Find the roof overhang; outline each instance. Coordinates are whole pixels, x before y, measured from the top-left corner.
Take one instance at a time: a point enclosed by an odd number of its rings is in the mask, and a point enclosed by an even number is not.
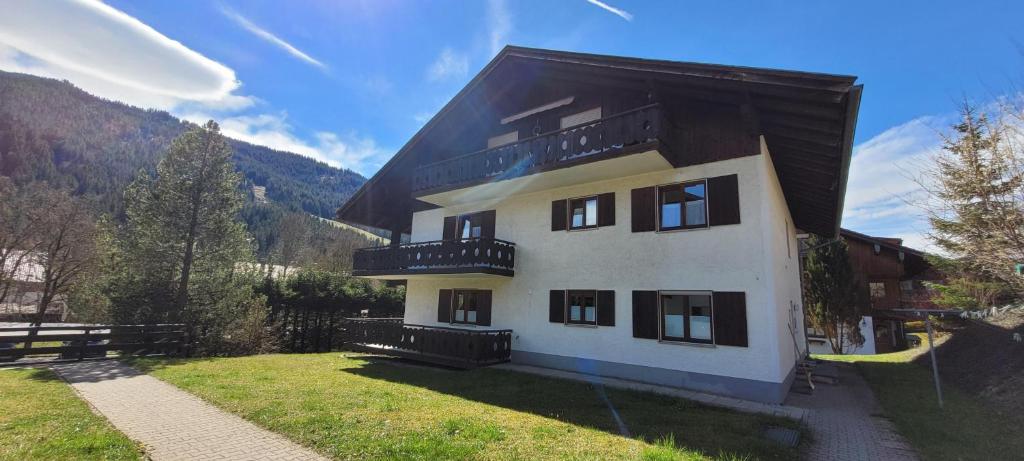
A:
[[[479,95],[485,90],[500,92],[502,80],[514,80],[515,71],[527,68],[543,70],[545,76],[569,79],[582,79],[612,86],[639,86],[708,101],[722,101],[751,108],[770,152],[797,228],[829,237],[838,235],[862,90],[855,77],[838,75],[609,56],[507,46],[422,128],[371,178],[338,211],[338,219],[407,233],[411,227],[411,214],[434,206],[414,199],[409,188],[412,171],[417,165],[417,148],[444,120],[455,112],[472,113],[472,105],[488,99]]]

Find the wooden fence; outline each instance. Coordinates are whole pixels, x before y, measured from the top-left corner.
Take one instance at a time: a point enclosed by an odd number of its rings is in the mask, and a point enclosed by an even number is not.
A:
[[[154,325],[109,325],[61,326],[0,327],[0,364],[8,364],[26,356],[50,356],[43,359],[58,360],[78,360],[105,357],[111,352],[116,352],[122,355],[187,355],[188,337],[184,324],[156,324]]]

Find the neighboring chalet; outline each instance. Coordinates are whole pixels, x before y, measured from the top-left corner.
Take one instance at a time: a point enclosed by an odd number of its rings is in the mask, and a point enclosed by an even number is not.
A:
[[[873,237],[846,229],[841,229],[840,234],[848,246],[851,263],[855,271],[867,285],[870,305],[863,307],[867,313],[862,319],[860,328],[866,342],[859,348],[848,344],[846,353],[861,354],[884,353],[906,349],[907,345],[904,323],[907,316],[899,311],[903,309],[920,309],[937,308],[930,302],[931,294],[923,282],[938,281],[942,278],[927,261],[923,252],[902,245],[902,240],[897,238]],[[809,327],[809,344],[811,353],[832,353],[825,339]]]
[[[404,322],[358,321],[349,331],[355,343],[367,349],[451,365],[474,366],[507,361],[666,385],[769,402],[782,402],[794,377],[796,363],[806,354],[796,234],[810,232],[830,237],[838,233],[861,91],[855,77],[741,67],[652,60],[506,47],[337,212],[341,220],[392,230],[393,245],[357,251],[353,260],[355,276],[408,280]],[[398,244],[405,233],[412,243]]]

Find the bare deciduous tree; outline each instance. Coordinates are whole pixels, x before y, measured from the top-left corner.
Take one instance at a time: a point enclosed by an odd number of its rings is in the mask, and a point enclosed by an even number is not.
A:
[[[37,235],[38,245],[32,254],[32,258],[42,270],[42,289],[36,312],[35,324],[41,324],[50,305],[57,296],[67,295],[78,280],[88,271],[92,270],[96,262],[96,248],[97,228],[88,208],[64,191],[43,191],[37,198],[39,206],[46,210],[45,217],[40,223]]]

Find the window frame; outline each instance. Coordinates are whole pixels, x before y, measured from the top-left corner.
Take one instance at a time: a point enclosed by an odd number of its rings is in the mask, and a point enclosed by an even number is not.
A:
[[[595,229],[599,227],[600,219],[600,205],[599,194],[577,197],[566,199],[566,230],[570,232]],[[574,202],[582,202],[584,211],[583,220],[583,225],[578,227],[574,227],[572,222]],[[587,225],[587,209],[586,205],[589,200],[594,200],[594,225]]]
[[[597,305],[597,289],[567,289],[566,292],[564,317],[566,325],[581,326],[588,326],[597,327],[598,306]],[[591,322],[586,321],[586,306],[581,306],[581,320],[577,321],[571,320],[570,311],[572,303],[571,300],[574,294],[582,296],[589,296],[593,302],[594,316],[594,320]]]
[[[888,293],[887,284],[883,281],[869,281],[868,284],[870,301],[874,301],[884,299],[888,297]],[[876,297],[873,289],[872,285],[881,285],[881,295]]]
[[[658,292],[658,342],[677,344],[697,345],[709,347],[715,347],[715,334],[714,319],[715,315],[713,291],[701,290],[662,290]],[[692,337],[691,334],[690,321],[691,313],[689,305],[685,306],[683,319],[684,333],[683,337],[666,336],[665,331],[665,327],[664,298],[667,296],[707,296],[711,312],[709,323],[710,331],[710,338],[706,340]]]
[[[479,300],[476,298],[477,294],[487,290],[475,289],[452,289],[452,298],[449,310],[450,314],[450,324],[455,325],[466,325],[479,326]],[[458,300],[460,294],[472,294],[474,298],[474,307],[473,312],[477,312],[476,320],[472,322],[466,320],[458,321],[455,314]],[[466,310],[467,313],[465,317],[468,318],[468,314],[469,310]]]
[[[670,232],[701,229],[706,229],[710,227],[710,222],[708,214],[708,206],[709,200],[707,178],[665,184],[655,185],[655,216],[656,232]],[[662,225],[663,201],[663,190],[670,187],[681,187],[683,196],[680,206],[680,226],[665,227]],[[703,209],[704,223],[697,225],[690,225],[686,224],[686,210],[685,191],[687,187],[700,184],[704,187]]]
[[[482,238],[484,229],[483,216],[483,212],[474,212],[476,213],[461,214],[457,216],[456,223],[456,240],[469,240]],[[467,220],[469,221],[470,227],[470,236],[466,237],[463,237],[463,232]],[[476,237],[472,236],[472,230],[474,226],[474,221],[476,222],[476,226],[480,228],[480,236]]]

